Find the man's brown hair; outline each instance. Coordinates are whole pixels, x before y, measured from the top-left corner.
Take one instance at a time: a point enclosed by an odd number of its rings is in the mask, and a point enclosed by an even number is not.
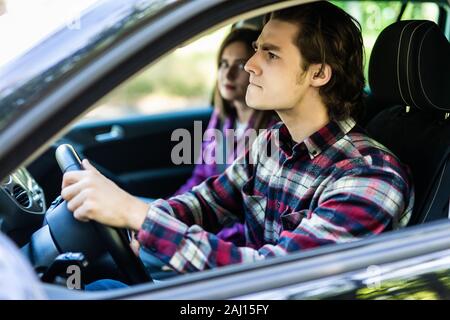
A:
[[[293,39],[301,54],[304,62],[302,67],[306,71],[311,64],[328,64],[332,70],[332,76],[328,83],[319,88],[319,93],[328,110],[329,118],[336,120],[341,120],[351,116],[357,117],[362,110],[362,96],[365,82],[363,71],[363,43],[360,24],[342,9],[326,1],[319,1],[288,8],[271,13],[269,18],[296,24],[299,28],[296,39]]]

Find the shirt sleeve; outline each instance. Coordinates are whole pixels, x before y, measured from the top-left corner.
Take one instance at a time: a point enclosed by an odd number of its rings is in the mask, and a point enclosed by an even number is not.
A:
[[[193,259],[181,259],[173,256],[177,251],[184,255],[186,250],[196,250],[188,239],[200,235],[201,239],[193,240],[199,246],[208,245],[207,235],[219,239],[215,234],[224,227],[237,220],[243,220],[243,199],[241,190],[254,174],[256,160],[257,156],[258,137],[251,148],[243,157],[239,158],[220,175],[211,177],[188,192],[171,198],[167,200],[159,199],[151,203],[147,216],[141,229],[138,233],[138,239],[143,248],[152,251],[154,255],[163,261],[172,265],[181,272],[187,271],[186,267],[180,265]],[[190,248],[182,248],[179,243],[186,242]],[[208,266],[203,266],[196,269],[203,269]],[[262,136],[263,141],[268,137]],[[181,262],[176,262],[178,258]]]
[[[259,248],[239,247],[220,239],[214,234],[207,232],[205,217],[200,211],[205,210],[219,221],[229,207],[238,210],[241,198],[237,191],[227,192],[230,187],[242,184],[247,175],[243,174],[230,180],[239,182],[231,183],[229,178],[235,176],[236,166],[232,166],[224,175],[214,180],[208,180],[185,199],[177,199],[154,206],[150,209],[139,236],[140,243],[158,257],[180,273],[196,271],[237,263],[251,262],[273,256],[281,256],[290,253],[327,244],[352,241],[382,232],[392,222],[398,219],[402,213],[406,213],[412,209],[413,197],[412,189],[402,175],[385,168],[366,167],[346,171],[344,175],[331,181],[319,194],[314,210],[304,210],[282,215],[279,238],[275,244],[266,244]],[[180,217],[183,222],[177,220],[175,216]],[[189,202],[196,203],[192,206]],[[220,187],[223,181],[224,187]]]
[[[326,244],[350,242],[381,233],[389,228],[396,228],[411,214],[414,201],[414,193],[407,176],[384,168],[368,167],[349,171],[326,187],[319,197],[317,207],[313,210],[304,210],[282,217],[283,228],[288,229],[290,224],[298,224],[293,231],[281,231],[278,246],[287,252],[296,251],[320,246]],[[264,255],[276,255],[278,250],[267,247],[260,252]]]
[[[150,204],[150,208],[143,225],[138,234],[138,239],[143,248],[151,251],[154,255],[180,272],[205,269],[213,266],[215,259],[210,256],[219,252],[223,252],[221,246],[228,243],[219,239],[215,234],[232,221],[243,220],[243,205],[241,189],[251,174],[252,166],[234,163],[220,176],[212,177],[190,191],[186,193],[167,200],[159,199]]]

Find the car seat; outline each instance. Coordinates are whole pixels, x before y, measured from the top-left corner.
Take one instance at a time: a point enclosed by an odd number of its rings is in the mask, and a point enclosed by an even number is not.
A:
[[[449,217],[450,181],[450,44],[437,25],[431,21],[419,20],[398,21],[382,31],[373,48],[369,66],[369,84],[374,97],[381,102],[379,107],[390,106],[381,111],[365,126],[369,135],[390,149],[411,169],[416,194],[414,210],[408,225],[417,224]]]

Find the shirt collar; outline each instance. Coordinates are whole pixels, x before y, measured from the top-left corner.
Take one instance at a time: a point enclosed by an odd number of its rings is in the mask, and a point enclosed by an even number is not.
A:
[[[279,131],[280,137],[280,148],[285,150],[286,149],[294,151],[298,149],[306,148],[311,159],[313,159],[334,144],[350,131],[354,127],[356,123],[353,118],[350,117],[344,120],[338,121],[332,120],[326,125],[311,135],[302,142],[295,144],[287,128],[284,124],[281,126]]]

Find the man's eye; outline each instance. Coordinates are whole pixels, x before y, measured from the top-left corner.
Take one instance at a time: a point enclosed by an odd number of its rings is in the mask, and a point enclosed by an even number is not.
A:
[[[268,55],[269,59],[272,59],[270,60],[275,59],[279,57],[274,54],[270,52],[268,52]]]

